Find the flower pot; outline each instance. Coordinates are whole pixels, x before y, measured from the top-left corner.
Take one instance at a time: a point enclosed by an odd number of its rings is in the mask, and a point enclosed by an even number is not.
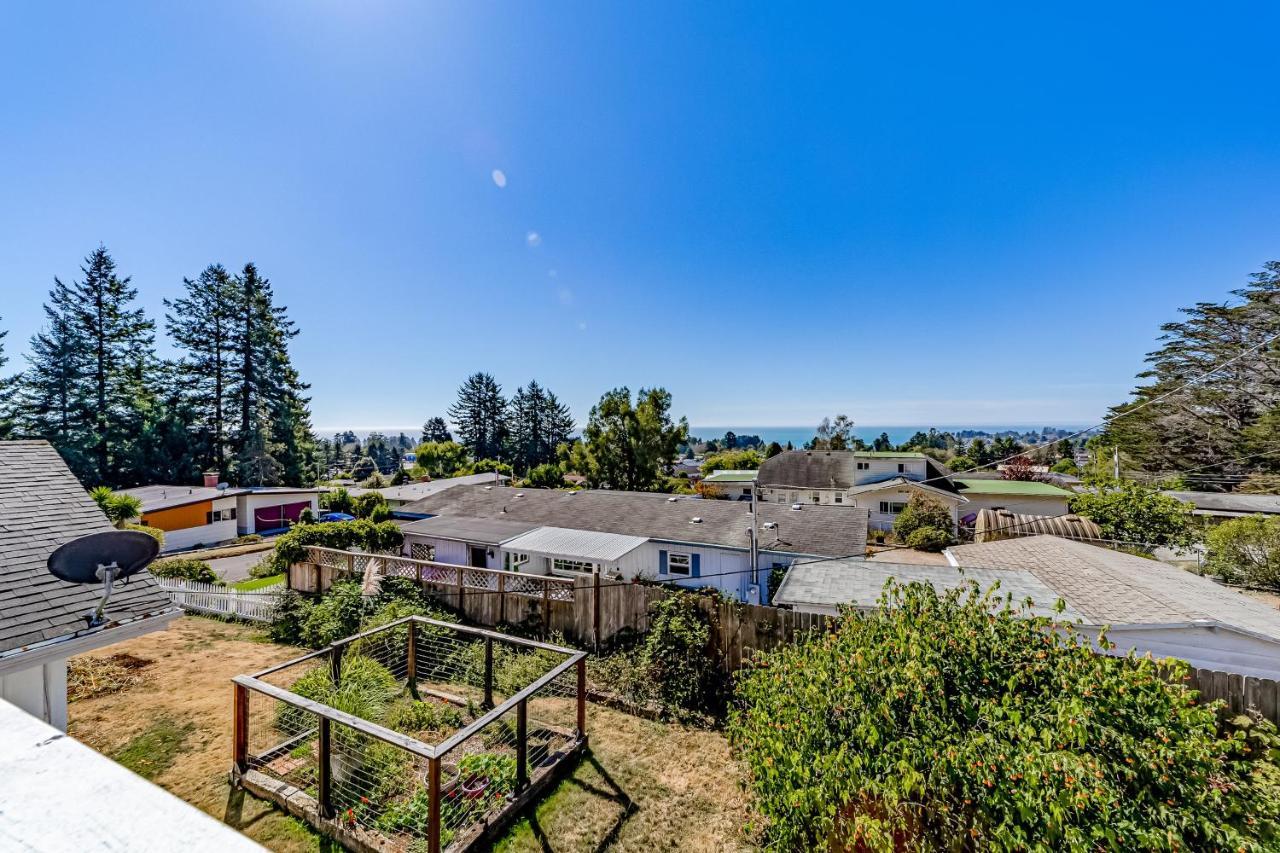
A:
[[[461,789],[464,797],[471,799],[478,799],[482,797],[489,786],[490,780],[486,777],[470,777],[462,781]]]

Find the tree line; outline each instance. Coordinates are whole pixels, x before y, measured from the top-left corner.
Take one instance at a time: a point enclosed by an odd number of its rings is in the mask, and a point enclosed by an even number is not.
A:
[[[164,330],[181,355],[168,360],[155,354],[157,323],[136,305],[137,291],[129,276],[122,276],[107,249],[101,245],[84,259],[79,279],[68,283],[56,278],[43,307],[46,323],[30,340],[24,371],[0,381],[0,437],[44,438],[51,442],[85,485],[118,488],[144,484],[197,482],[202,470],[216,469],[234,484],[301,484],[314,480],[315,464],[307,388],[290,360],[289,343],[299,332],[275,297],[270,281],[250,262],[234,274],[215,262],[194,278],[184,278],[182,296],[165,302]],[[0,334],[0,368],[6,362]]]

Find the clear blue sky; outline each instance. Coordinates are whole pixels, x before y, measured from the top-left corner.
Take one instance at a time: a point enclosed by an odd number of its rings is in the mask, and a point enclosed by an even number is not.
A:
[[[74,277],[80,258],[102,241],[135,281],[152,315],[208,262],[259,264],[301,327],[294,358],[312,385],[317,426],[410,426],[444,410],[466,373],[487,369],[509,388],[535,377],[565,398],[580,417],[605,388],[663,384],[695,424],[807,424],[841,411],[863,424],[1082,423],[1123,398],[1160,324],[1189,302],[1219,299],[1280,251],[1280,13],[1273,4],[939,5],[856,11],[842,3],[798,13],[794,4],[333,3],[9,5],[0,28],[0,307],[11,356],[20,356],[54,275]]]

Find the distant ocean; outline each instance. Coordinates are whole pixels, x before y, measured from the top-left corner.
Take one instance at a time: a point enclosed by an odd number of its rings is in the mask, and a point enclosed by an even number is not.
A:
[[[816,431],[815,427],[724,426],[698,426],[690,426],[691,435],[706,440],[723,437],[727,430],[739,435],[757,435],[766,443],[776,441],[784,447],[790,441],[795,448],[800,448],[814,437]],[[891,442],[901,444],[919,431],[927,432],[930,426],[855,426],[854,435],[869,444],[883,433],[887,433]],[[1019,433],[1031,431],[1039,432],[1043,427],[1076,431],[1084,426],[1043,424],[1038,426],[1026,425],[987,426],[983,425],[941,426],[935,427],[941,432],[958,432],[964,430],[980,431],[992,434],[1012,431]]]

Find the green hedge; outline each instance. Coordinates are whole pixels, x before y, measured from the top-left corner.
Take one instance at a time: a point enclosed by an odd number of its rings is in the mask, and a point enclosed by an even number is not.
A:
[[[222,582],[207,562],[193,558],[174,557],[155,560],[149,567],[151,574],[157,577],[178,578],[202,583],[221,584]]]
[[[400,548],[403,541],[403,535],[399,526],[390,521],[376,523],[368,520],[360,519],[346,522],[328,522],[296,526],[277,538],[274,550],[262,571],[267,575],[286,573],[291,564],[302,561],[306,555],[306,547],[313,546],[345,549],[356,548],[367,551],[386,551]]]

